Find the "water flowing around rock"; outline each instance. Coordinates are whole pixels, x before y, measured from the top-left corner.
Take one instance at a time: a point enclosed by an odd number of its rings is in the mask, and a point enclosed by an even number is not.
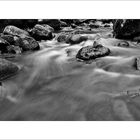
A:
[[[22,28],[19,23],[15,25],[14,29],[20,31],[13,34],[6,32],[1,32],[0,55],[0,116],[0,120],[16,120],[20,121],[35,120],[40,121],[44,120],[51,121],[108,121],[125,120],[129,121],[136,120],[140,120],[140,85],[140,66],[139,62],[140,52],[140,45],[138,39],[137,33],[128,37],[128,31],[131,34],[133,30],[126,30],[130,25],[136,29],[138,21],[101,19],[55,19],[53,20],[44,19],[32,22],[32,26]],[[3,29],[8,25],[2,24],[4,25]],[[124,27],[120,27],[122,23]],[[50,38],[48,40],[48,34]]]

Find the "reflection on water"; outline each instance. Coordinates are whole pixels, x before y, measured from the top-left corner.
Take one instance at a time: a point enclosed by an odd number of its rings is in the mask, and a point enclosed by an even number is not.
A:
[[[12,60],[13,61],[22,66],[21,71],[15,76],[3,82],[3,86],[1,88],[0,120],[129,120],[140,119],[139,107],[140,107],[139,101],[140,97],[133,98],[121,93],[132,88],[139,88],[140,78],[139,71],[136,71],[133,65],[135,56],[139,56],[140,52],[139,48],[123,48],[116,46],[116,42],[119,42],[119,40],[104,38],[100,38],[100,42],[105,46],[111,49],[111,55],[96,60],[89,63],[80,62],[76,60],[75,55],[80,48],[87,45],[93,44],[93,38],[95,38],[95,34],[89,36],[89,40],[76,45],[70,45],[56,42],[55,40],[43,42],[40,43],[42,49],[36,52],[25,54]]]

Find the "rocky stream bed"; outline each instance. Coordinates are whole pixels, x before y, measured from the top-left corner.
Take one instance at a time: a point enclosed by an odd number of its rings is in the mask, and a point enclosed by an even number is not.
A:
[[[12,120],[17,121],[44,121],[42,120],[51,121],[119,121],[117,120],[127,121],[140,120],[140,36],[140,20],[111,20],[73,19],[67,19],[55,20],[49,19],[51,20],[1,20],[0,25],[1,32],[0,37],[0,121]]]

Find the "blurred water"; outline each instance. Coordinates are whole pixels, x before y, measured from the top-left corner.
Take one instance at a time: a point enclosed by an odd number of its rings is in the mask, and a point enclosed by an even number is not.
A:
[[[138,72],[133,68],[134,57],[140,55],[140,49],[130,48],[120,48],[116,46],[116,42],[119,42],[119,40],[111,39],[105,38],[107,39],[101,38],[100,40],[102,44],[111,49],[112,52],[110,56],[104,57],[96,60],[91,63],[78,62],[75,57],[76,53],[81,47],[92,44],[95,34],[94,34],[89,36],[90,40],[81,43],[76,45],[70,45],[63,43],[57,43],[55,40],[43,42],[40,43],[41,49],[40,51],[25,54],[12,60],[18,64],[22,67],[21,71],[13,77],[3,82],[3,85],[1,89],[0,114],[0,120],[130,120],[139,119],[138,108],[129,106],[126,104],[132,100],[132,102],[136,102],[138,107],[139,106],[138,102],[136,101],[140,99],[138,96],[136,99],[131,99],[126,95],[122,95],[121,92],[128,90],[132,88],[139,88],[140,77]],[[135,113],[133,113],[133,109],[131,108],[135,108]]]

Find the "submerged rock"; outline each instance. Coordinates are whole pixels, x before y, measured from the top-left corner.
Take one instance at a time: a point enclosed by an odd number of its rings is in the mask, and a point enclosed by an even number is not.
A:
[[[10,77],[17,73],[19,69],[19,67],[15,64],[7,60],[3,59],[0,58],[0,81],[5,80],[5,79]]]
[[[94,42],[93,46],[88,46],[81,48],[78,52],[76,56],[76,58],[84,60],[86,60],[97,59],[95,58],[106,56],[110,54],[110,49],[105,47],[100,44],[96,44],[96,42]]]
[[[53,30],[53,28],[48,25],[42,25],[36,24],[38,25],[35,25],[31,32],[32,37],[36,39],[37,40],[49,40],[53,38],[52,32]]]
[[[136,19],[118,19],[120,20],[115,20],[113,25],[114,35],[116,38],[121,39],[132,39],[140,35],[140,20]]]

